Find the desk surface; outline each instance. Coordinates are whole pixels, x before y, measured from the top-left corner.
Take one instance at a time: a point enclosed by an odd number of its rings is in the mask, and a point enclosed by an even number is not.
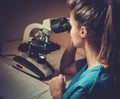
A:
[[[48,85],[47,85],[44,83],[23,73],[19,71],[12,67],[12,62],[11,58],[4,58],[0,57],[0,99],[52,99],[51,95],[50,94]],[[61,48],[61,49],[52,53],[47,55],[48,62],[54,67],[56,71],[59,71],[59,63],[61,59],[62,53],[64,52],[64,48]],[[17,48],[21,42],[22,41],[14,41],[16,42],[11,42],[4,44],[2,53],[5,54],[17,54],[19,53],[17,49]],[[77,54],[76,58],[78,58],[80,55],[81,54]]]
[[[0,99],[49,99],[47,98],[52,99],[52,98],[50,94],[48,85],[44,83],[43,82],[31,77],[32,76],[29,76],[14,68],[13,67],[13,61],[11,57],[0,57]],[[17,47],[20,43],[18,40],[17,42],[13,42],[5,44],[3,47],[3,52],[1,53],[6,54],[18,54]]]
[[[53,99],[52,98],[50,95],[48,84],[47,86],[46,84],[31,77],[15,69],[10,65],[9,65],[5,62],[3,61],[5,60],[0,59],[0,97],[3,97],[3,99],[48,99],[49,96],[49,99]]]

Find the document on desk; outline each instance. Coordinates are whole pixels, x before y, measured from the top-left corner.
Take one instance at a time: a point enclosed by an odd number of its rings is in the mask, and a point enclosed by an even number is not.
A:
[[[51,95],[50,94],[48,85],[40,81],[25,74],[17,70],[10,65],[5,62],[1,59],[0,60],[0,99],[52,99]]]

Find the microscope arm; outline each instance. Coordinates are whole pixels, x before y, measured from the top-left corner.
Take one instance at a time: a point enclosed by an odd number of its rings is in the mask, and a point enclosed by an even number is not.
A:
[[[31,23],[33,24],[29,24],[28,27],[27,25],[24,31],[23,38],[23,43],[29,43],[27,42],[31,41],[30,36],[31,31],[36,28],[41,29],[45,28],[43,27],[44,26],[38,23]]]

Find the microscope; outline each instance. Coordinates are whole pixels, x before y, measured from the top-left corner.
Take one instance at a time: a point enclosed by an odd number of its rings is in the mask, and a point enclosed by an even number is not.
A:
[[[12,59],[21,65],[25,67],[30,70],[37,75],[37,77],[30,74],[24,71],[23,72],[27,74],[31,75],[31,76],[41,80],[46,80],[52,77],[54,73],[54,70],[50,63],[46,61],[46,57],[48,53],[55,51],[60,49],[60,45],[57,44],[50,41],[49,39],[52,33],[61,33],[66,31],[70,31],[71,27],[67,19],[68,18],[62,17],[64,18],[52,18],[43,20],[43,24],[35,23],[33,23],[27,26],[24,32],[23,39],[23,43],[18,46],[18,50],[19,50],[21,54],[26,53],[27,57],[16,56]],[[21,71],[23,70],[21,69],[16,66],[15,68],[20,70]],[[36,29],[37,29],[37,32],[34,32],[32,31]],[[38,67],[39,65],[39,69]]]

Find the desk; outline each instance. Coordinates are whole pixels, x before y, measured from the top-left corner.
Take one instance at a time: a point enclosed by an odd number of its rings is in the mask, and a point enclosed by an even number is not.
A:
[[[5,58],[1,57],[0,60],[0,99],[4,98],[2,99],[52,99],[51,95],[50,94],[48,85],[29,76],[19,71],[12,67],[12,62],[11,58]],[[61,48],[61,49],[52,53],[47,55],[47,58],[49,62],[54,68],[57,71],[59,71],[59,63],[61,59],[62,53],[64,52],[64,48]],[[17,48],[21,41],[15,41],[10,43],[4,44],[3,49],[3,54],[18,54]]]
[[[20,71],[16,70],[18,69],[13,68],[13,61],[11,57],[0,57],[0,99],[52,99],[51,95],[50,94],[48,85],[47,85],[41,81],[40,81],[25,74]],[[13,42],[8,44],[8,43],[4,45],[2,54],[18,54],[17,47],[20,43],[18,40],[17,42]]]

